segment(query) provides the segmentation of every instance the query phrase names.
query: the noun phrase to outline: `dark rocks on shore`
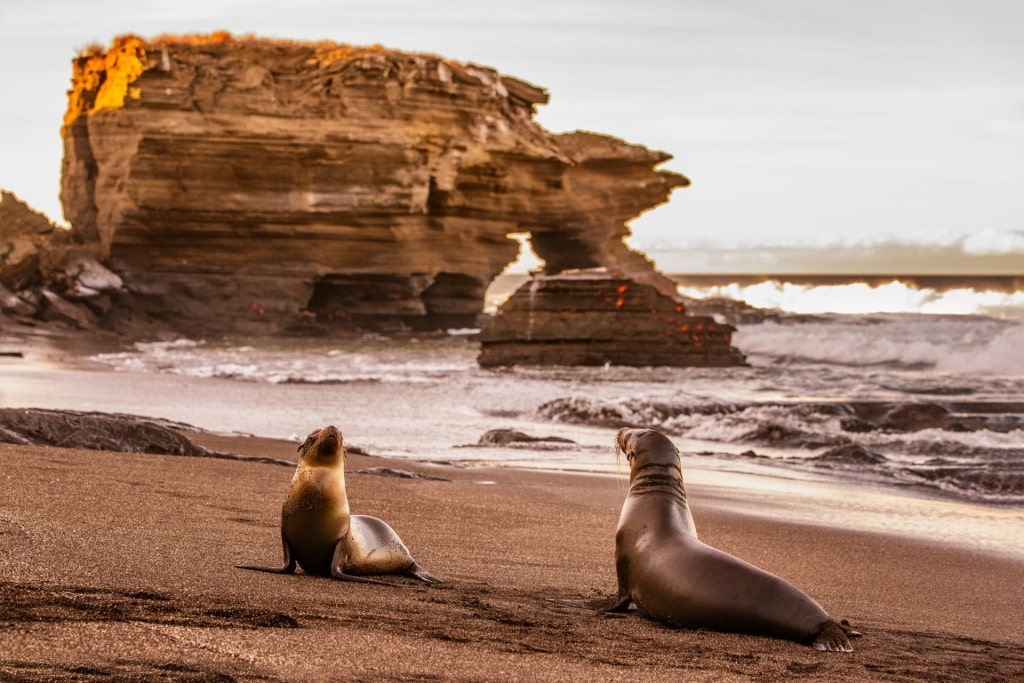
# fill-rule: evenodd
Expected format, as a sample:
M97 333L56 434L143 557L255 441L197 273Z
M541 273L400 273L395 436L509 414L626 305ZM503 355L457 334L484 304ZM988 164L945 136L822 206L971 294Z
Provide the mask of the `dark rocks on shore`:
M887 459L883 454L870 450L860 444L848 443L830 449L810 459L821 466L836 465L873 465L885 463Z
M36 409L0 408L0 442L28 445L44 445L107 451L197 456L212 456L216 454L199 445L161 421L127 415Z
M372 467L352 471L353 474L364 474L397 478L447 482L452 480L447 478L399 469L387 467Z
M827 434L811 432L793 428L782 424L768 421L759 423L752 429L743 434L737 441L763 444L775 447L816 448L828 446L842 446L850 442L846 437Z
M553 443L562 444L576 444L573 440L567 438L555 436L544 436L538 437L529 435L518 430L500 428L486 431L479 439L477 445L486 446L505 446L523 444Z
M854 401L843 404L845 409L851 414L840 421L843 430L849 432L867 432L876 430L911 433L929 429L958 432L985 430L1003 433L1021 428L1024 424L1021 417L1024 413L1024 403L988 402L982 401L918 402L895 403Z
M133 415L30 408L0 408L0 442L31 446L49 446L130 453L201 457L237 460L295 467L295 461L259 456L249 456L212 450L198 444L185 434L201 431L190 425Z

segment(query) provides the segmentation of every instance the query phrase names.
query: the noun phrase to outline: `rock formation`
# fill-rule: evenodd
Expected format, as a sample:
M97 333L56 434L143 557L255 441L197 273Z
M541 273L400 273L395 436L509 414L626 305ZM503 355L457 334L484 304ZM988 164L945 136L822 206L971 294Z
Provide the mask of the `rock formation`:
M533 121L536 106L549 100L546 90L482 66L380 48L214 36L116 39L109 49L94 48L76 59L63 135L65 148L61 194L65 215L83 242L93 243L126 284L136 311L183 330L281 331L295 325L353 324L361 326L427 329L476 324L489 283L517 257L518 243L509 235L528 232L535 253L545 261L545 273L600 266L674 296L675 285L654 270L648 259L624 246L628 220L665 202L673 189L689 184L684 176L656 168L671 156L589 131L552 135Z
M734 328L711 317L688 315L680 301L663 295L651 286L613 275L601 270L566 272L552 276L538 275L518 289L501 307L498 313L481 332L478 362L483 367L522 365L567 365L682 366L732 366L745 364L745 357L730 345Z
M94 245L81 244L72 233L55 225L43 215L35 211L10 192L0 190L0 313L18 322L34 325L38 321L52 321L78 329L94 327L111 307L122 287L121 279L97 261Z
M79 448L125 452L199 456L216 456L215 452L198 445L178 431L188 425L175 425L164 421L129 415L60 410L8 408L0 408L0 442L28 445L53 445L65 448Z
M55 268L54 262L66 246L72 243L70 233L53 224L47 217L31 208L11 192L0 190L0 284L13 291L22 290L40 283L50 275Z

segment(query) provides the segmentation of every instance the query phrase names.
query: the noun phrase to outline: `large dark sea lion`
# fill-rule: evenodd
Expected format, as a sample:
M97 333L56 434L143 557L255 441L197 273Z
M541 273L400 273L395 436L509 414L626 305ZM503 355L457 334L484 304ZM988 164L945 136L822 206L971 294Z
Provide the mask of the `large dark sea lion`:
M284 554L284 566L278 568L242 565L237 568L276 573L293 573L298 564L306 573L349 581L384 583L367 577L374 575L403 575L430 583L442 583L439 579L420 567L395 531L384 521L372 516L350 514L345 483L345 453L342 434L335 426L328 426L312 432L298 449L301 454L281 516L281 532Z
M623 429L616 436L617 447L630 461L630 487L621 512L616 537L617 598L600 606L609 611L625 611L632 602L644 616L675 626L764 635L810 644L817 650L852 652L849 627L832 619L817 602L785 580L699 541L686 499L678 451L666 436L653 430Z

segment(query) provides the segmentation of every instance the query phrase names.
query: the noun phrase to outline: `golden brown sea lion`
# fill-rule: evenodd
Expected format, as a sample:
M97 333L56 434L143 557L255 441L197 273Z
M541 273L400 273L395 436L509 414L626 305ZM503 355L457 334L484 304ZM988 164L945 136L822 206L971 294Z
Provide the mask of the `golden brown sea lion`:
M372 516L350 514L346 491L344 466L345 454L342 433L332 425L312 432L298 449L301 454L288 495L282 507L281 530L285 565L278 568L239 565L238 568L277 573L293 573L298 564L306 573L349 581L384 583L367 577L371 575L398 574L430 583L442 583L439 579L420 567L395 531L384 521Z
M787 581L699 541L686 499L678 451L666 436L653 430L620 429L615 442L631 464L630 487L619 518L615 556L619 595L612 601L586 603L588 607L624 612L632 602L648 618L675 626L764 635L810 644L817 650L852 652L849 635L859 635L830 617L818 603Z

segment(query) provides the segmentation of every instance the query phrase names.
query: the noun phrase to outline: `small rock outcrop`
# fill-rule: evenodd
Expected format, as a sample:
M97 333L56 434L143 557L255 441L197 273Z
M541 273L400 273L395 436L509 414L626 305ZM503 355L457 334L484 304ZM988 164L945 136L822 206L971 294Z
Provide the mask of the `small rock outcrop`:
M478 362L483 367L522 365L540 365L591 366L608 364L626 366L732 366L745 364L745 357L731 345L732 326L717 322L713 317L688 315L682 303L659 292L655 287L598 270L572 271L550 276L538 275L522 286L501 306L496 315L481 332Z
M56 269L55 262L72 242L71 235L54 224L44 215L34 210L10 191L0 190L0 283L10 291L18 291L40 284Z
M630 219L665 202L674 188L689 184L684 176L658 168L670 155L589 131L552 135L533 120L536 106L548 102L546 90L486 67L381 48L259 39L221 34L146 39L123 35L107 49L95 47L76 59L63 134L65 150L61 194L65 215L82 241L99 245L99 254L126 283L135 311L196 334L205 330L271 332L312 325L423 329L476 325L488 284L518 256L518 242L509 235L526 233L548 273L604 266L673 296L675 285L624 243Z
M79 448L110 451L195 456L211 456L215 453L195 443L172 426L161 421L130 415L59 410L0 408L0 442L24 445L52 445L67 448Z
M95 246L81 243L75 234L54 224L42 214L35 211L10 192L0 190L0 314L22 323L52 322L74 329L95 328L101 318L113 305L123 286L121 278L97 261Z

